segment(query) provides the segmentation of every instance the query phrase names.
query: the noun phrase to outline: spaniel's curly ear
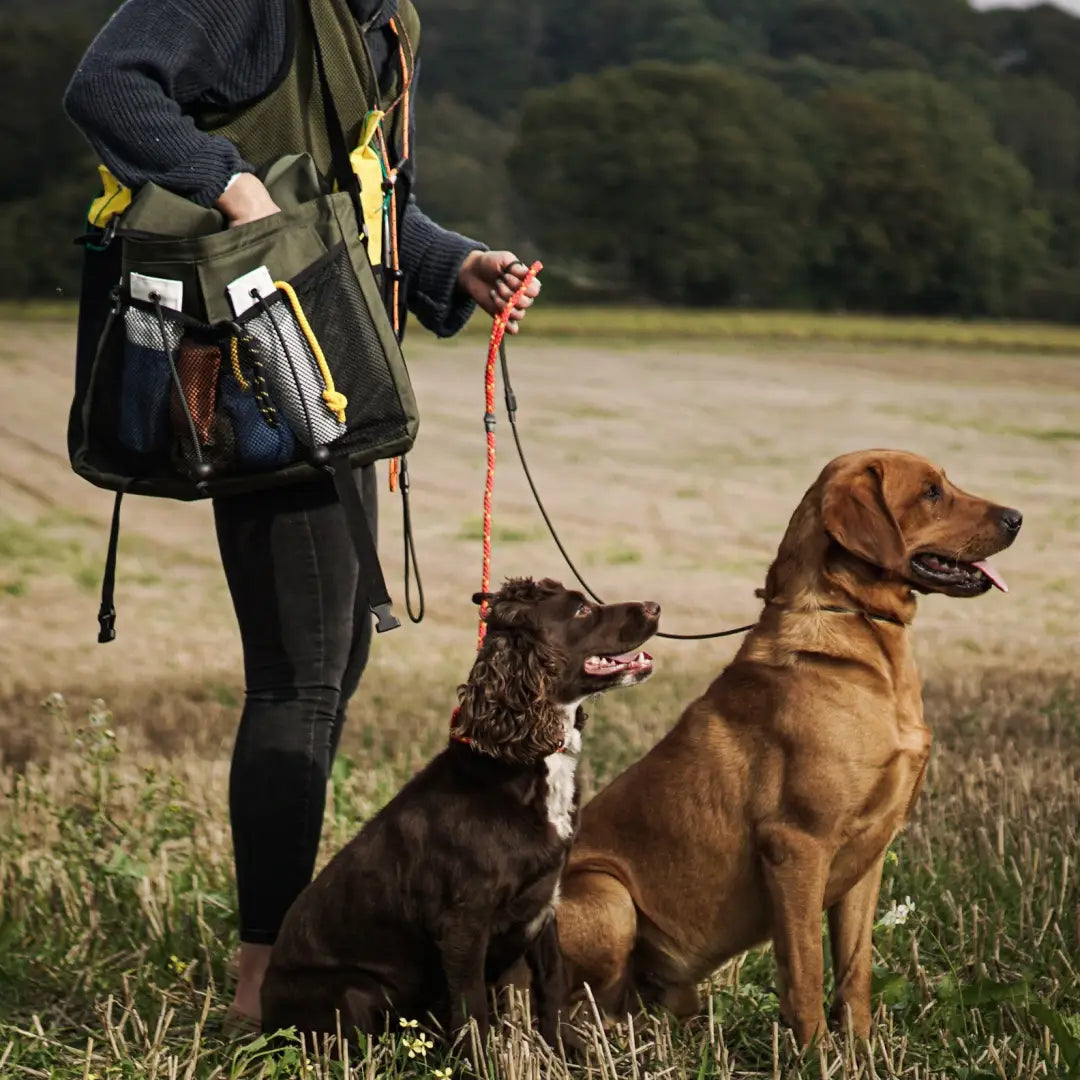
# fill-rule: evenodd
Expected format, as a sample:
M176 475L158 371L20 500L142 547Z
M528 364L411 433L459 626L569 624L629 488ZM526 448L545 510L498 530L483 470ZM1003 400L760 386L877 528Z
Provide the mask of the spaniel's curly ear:
M841 547L874 565L889 570L902 570L905 556L905 542L897 521L886 497L884 467L879 461L856 471L844 471L832 477L825 488L822 501L822 520L825 530Z
M542 633L537 635L497 629L490 631L474 664L468 682L458 688L459 708L455 729L458 735L469 739L473 748L493 757L519 764L532 764L557 751L565 741L564 709L550 699L550 691L564 660Z
M486 619L489 629L521 630L541 634L543 630L543 622L539 604L560 587L555 583L546 580L537 582L529 578L509 579L497 593L489 597Z

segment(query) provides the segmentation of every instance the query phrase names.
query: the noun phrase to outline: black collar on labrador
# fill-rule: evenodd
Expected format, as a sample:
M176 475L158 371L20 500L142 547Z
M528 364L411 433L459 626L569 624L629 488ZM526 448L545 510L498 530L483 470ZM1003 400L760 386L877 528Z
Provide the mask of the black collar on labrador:
M858 615L873 621L889 623L905 629L910 625L903 621L891 616L853 609L836 606L822 606L819 610L830 613L843 614Z

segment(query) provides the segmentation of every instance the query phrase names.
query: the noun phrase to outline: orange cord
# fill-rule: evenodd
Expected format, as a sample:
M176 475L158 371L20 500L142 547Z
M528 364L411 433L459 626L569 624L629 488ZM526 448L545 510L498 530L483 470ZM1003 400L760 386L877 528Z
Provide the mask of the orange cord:
M392 318L395 335L400 337L400 261L398 245L396 183L399 166L391 166L387 142L380 128L378 133L380 145L391 186L390 191L389 220L391 265L388 269L393 274L392 297ZM410 157L410 138L409 93L415 65L413 61L411 44L402 26L395 17L388 23L398 40L398 52L401 68L402 88L398 97L386 110L387 115L400 104L404 114L401 163ZM389 465L389 489L391 493L396 492L400 470L400 458L393 458Z
M536 260L525 274L521 285L507 302L502 312L495 316L488 350L485 377L485 424L487 435L487 469L483 508L483 555L481 593L488 594L490 589L492 511L496 457L496 444L494 427L495 415L495 372L498 353L510 320L510 314L524 295L529 285L542 269L542 263ZM485 639L487 606L485 602L481 607L478 635L478 650Z

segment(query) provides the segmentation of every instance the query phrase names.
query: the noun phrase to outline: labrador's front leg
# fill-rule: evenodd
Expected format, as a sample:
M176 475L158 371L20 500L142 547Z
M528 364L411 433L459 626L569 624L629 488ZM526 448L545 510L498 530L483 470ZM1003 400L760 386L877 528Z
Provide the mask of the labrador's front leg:
M884 861L884 851L881 856L860 880L828 910L830 944L835 982L835 995L830 1017L834 1023L844 1024L849 1010L851 1028L856 1037L869 1038L871 1025L872 933Z
M828 869L827 860L816 839L805 832L777 824L763 829L758 839L771 908L772 935L777 966L782 1018L794 1029L797 1042L804 1048L826 1032L823 1004L823 962L821 920Z

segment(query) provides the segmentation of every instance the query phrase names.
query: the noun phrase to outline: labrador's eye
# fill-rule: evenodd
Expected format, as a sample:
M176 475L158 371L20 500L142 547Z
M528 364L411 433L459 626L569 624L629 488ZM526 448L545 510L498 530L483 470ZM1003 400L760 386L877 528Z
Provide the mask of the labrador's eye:
M592 608L587 604L583 602L578 605L578 606L575 612L575 618L584 618L591 614Z
M938 502L942 497L942 491L939 485L935 483L931 483L926 486L923 495L924 498L931 502Z

